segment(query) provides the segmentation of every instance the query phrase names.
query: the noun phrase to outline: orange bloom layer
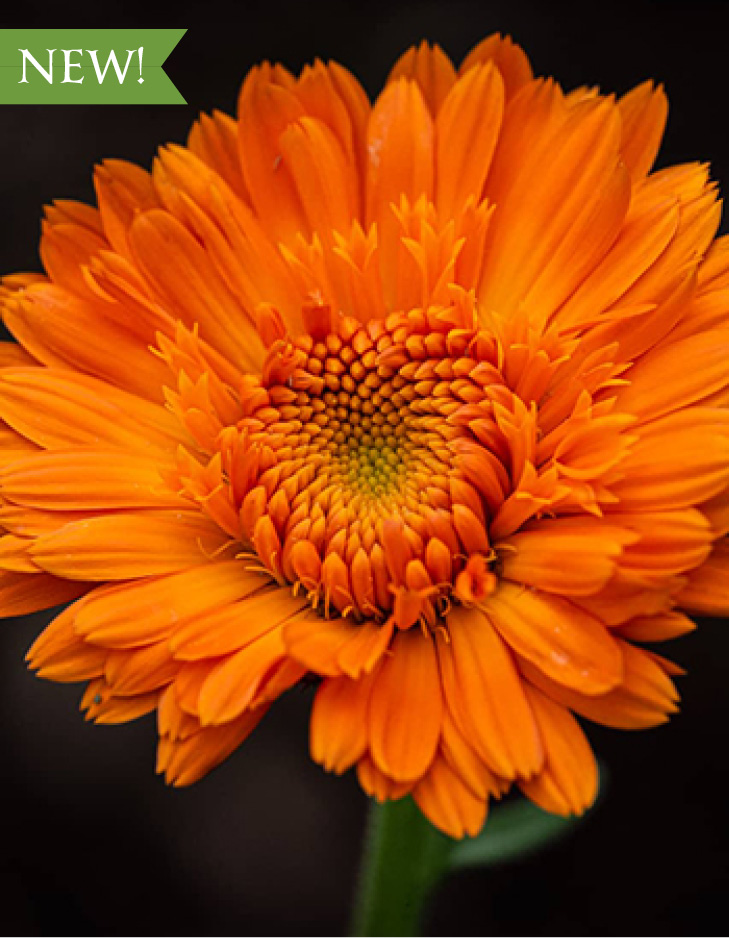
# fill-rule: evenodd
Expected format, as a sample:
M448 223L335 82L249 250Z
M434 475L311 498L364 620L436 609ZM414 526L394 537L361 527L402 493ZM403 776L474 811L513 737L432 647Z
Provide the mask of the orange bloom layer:
M295 77L280 66L261 65L243 82L237 121L220 113L200 118L184 147L164 147L151 171L109 160L96 173L98 208L62 201L48 209L40 250L47 275L18 275L3 282L3 318L19 342L1 348L0 593L4 615L14 615L75 600L36 641L28 658L43 678L89 682L82 706L99 723L120 723L156 709L160 735L158 768L173 785L190 784L227 756L254 728L275 698L305 677L318 679L311 723L312 757L335 773L355 766L363 788L380 800L411 794L432 822L455 837L479 831L489 802L515 784L549 812L580 813L596 796L595 759L574 714L623 729L654 726L676 710L675 665L635 644L669 639L693 628L683 612L727 614L729 502L729 241L715 238L720 209L705 165L690 164L650 173L667 114L663 91L645 83L619 100L534 79L522 50L496 35L479 44L457 72L440 49L424 45L403 55L374 106L347 70L318 62Z

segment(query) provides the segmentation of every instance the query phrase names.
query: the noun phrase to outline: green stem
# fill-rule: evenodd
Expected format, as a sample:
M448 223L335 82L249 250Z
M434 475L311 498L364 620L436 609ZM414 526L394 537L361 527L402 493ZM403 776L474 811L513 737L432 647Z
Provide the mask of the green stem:
M453 841L435 829L409 798L383 804L371 803L351 932L353 936L419 936L424 907L439 879L445 871Z

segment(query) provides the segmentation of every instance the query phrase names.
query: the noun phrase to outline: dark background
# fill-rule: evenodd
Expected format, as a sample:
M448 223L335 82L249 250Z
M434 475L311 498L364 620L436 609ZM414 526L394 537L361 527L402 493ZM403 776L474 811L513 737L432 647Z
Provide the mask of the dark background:
M367 802L352 777L329 777L308 760L307 749L308 692L295 692L277 706L239 753L193 789L169 791L153 773L154 726L151 718L117 728L85 725L77 711L80 689L37 681L24 669L23 654L46 620L39 616L3 624L0 660L0 931L23 935L344 934ZM159 143L182 140L200 109L233 109L240 80L261 58L278 59L294 70L315 57L335 58L357 73L371 94L378 90L397 54L422 37L437 41L458 61L478 39L494 31L510 32L528 51L538 74L553 74L568 88L585 83L621 93L648 77L666 83L672 112L660 165L695 159L711 160L714 178L729 186L729 131L727 124L729 4L717 2L649 2L586 4L507 2L316 3L264 2L178 4L163 15L110 0L102 5L71 4L43 10L30 3L3 26L187 26L189 30L166 66L189 106L1 107L0 112L0 267L3 272L38 269L37 240L41 205L54 198L91 199L91 165L108 156L149 164ZM729 852L729 809L727 805L727 623L704 622L697 633L671 645L671 655L690 671L681 681L683 712L664 728L635 734L589 728L590 737L611 774L606 798L569 841L500 872L464 873L449 880L435 898L427 934L635 935L724 934Z

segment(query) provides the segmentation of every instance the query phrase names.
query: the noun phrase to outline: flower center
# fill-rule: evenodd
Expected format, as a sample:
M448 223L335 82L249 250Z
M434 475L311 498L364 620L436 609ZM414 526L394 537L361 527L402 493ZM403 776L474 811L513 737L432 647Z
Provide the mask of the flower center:
M240 425L249 459L257 465L241 504L242 522L259 558L280 582L301 583L325 614L383 618L393 615L403 629L420 620L432 624L454 598L480 598L493 579L486 528L487 506L460 466L470 449L480 446L459 412L484 400L485 373L474 354L475 330L436 314L414 311L363 324L347 318L326 321L295 341L284 337L272 341L260 381L244 389L245 418Z
M291 439L306 447L306 455L320 467L315 480L317 486L326 480L323 491L341 495L354 523L363 518L386 517L397 511L422 511L425 506L422 494L425 488L447 492L451 454L447 439L459 433L438 418L438 403L429 393L428 382L420 382L404 368L398 370L382 362L381 349L389 347L383 335L378 343L368 329L360 328L346 346L336 333L317 343L300 339L296 344L301 364L290 382L297 391L293 405L284 410L295 417L290 422ZM275 397L285 391L280 384L269 388Z
M326 343L314 344L304 367L309 375L322 375L326 391L319 397L302 389L297 399L302 415L310 415L312 449L327 454L330 478L351 491L353 506L375 510L381 499L390 499L402 492L407 483L408 466L413 466L413 445L408 432L413 422L408 405L410 396L404 379L384 367L376 368L376 353L372 348L363 356L356 356L350 345L343 346L335 356ZM330 336L329 346L337 347L336 336Z

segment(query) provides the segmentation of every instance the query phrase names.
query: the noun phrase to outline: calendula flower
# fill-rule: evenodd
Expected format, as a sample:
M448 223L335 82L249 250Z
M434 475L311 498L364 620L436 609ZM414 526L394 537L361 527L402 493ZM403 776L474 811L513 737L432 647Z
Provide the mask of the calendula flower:
M158 769L175 786L195 782L245 740L275 699L299 682L316 683L310 731L312 758L337 774L355 766L362 787L381 801L411 794L431 822L455 837L479 831L490 800L514 784L549 812L580 813L595 799L597 768L577 716L624 729L654 726L676 710L675 665L638 644L673 638L694 627L684 613L729 613L726 534L729 527L729 241L715 237L721 211L706 166L696 163L650 172L667 118L664 92L647 82L619 99L533 77L527 58L510 40L494 35L475 48L457 72L441 49L424 44L404 54L372 106L357 81L340 65L317 62L296 77L279 65L255 68L242 85L237 120L216 112L194 124L187 145L162 148L151 172L110 160L95 172L98 208L62 201L48 209L40 247L46 275L18 275L4 280L3 319L19 343L2 345L1 596L4 615L19 614L72 601L37 640L28 657L43 678L89 682L81 707L98 723L122 722L156 710L159 729Z

